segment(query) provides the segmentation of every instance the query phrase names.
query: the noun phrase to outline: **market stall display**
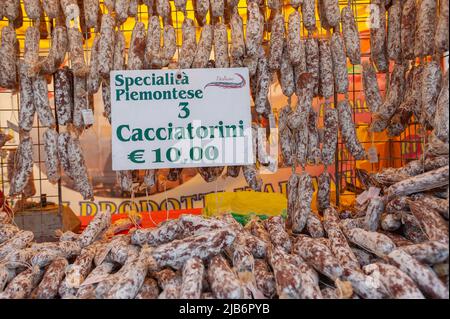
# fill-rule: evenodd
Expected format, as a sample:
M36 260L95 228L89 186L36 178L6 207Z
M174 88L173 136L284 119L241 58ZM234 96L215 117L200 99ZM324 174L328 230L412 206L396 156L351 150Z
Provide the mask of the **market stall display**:
M260 168L271 166L260 132L266 123L277 119L281 162L293 169L286 187L288 201L286 216L273 216L263 221L256 218L242 226L227 212L211 218L188 215L164 222L155 228L141 228L139 215L112 225L110 212L98 212L81 234L64 232L57 242L34 242L34 233L16 228L10 211L2 208L0 222L0 298L160 299L183 298L267 298L310 299L333 298L398 299L449 298L448 249L448 174L448 73L443 62L448 56L448 0L388 1L372 0L370 6L370 57L364 56L356 17L350 1L342 8L337 0L269 1L245 1L246 17L240 16L239 1L193 1L195 15L190 19L185 1L134 1L16 0L1 2L0 17L9 22L2 24L0 55L0 87L20 96L18 117L19 145L9 156L9 197L26 199L33 191L33 126L35 115L42 129L43 163L48 181L59 185L63 175L69 178L85 201L94 201L94 188L80 140L93 124L94 94L101 93L104 117L111 123L110 71L125 70L248 67L252 102L254 164L241 167L249 190L264 191ZM362 89L371 117L367 135L386 134L390 137L400 136L415 122L424 148L418 160L371 172L357 168L358 181L354 203L341 208L337 199L330 198L332 177L328 169L339 164L338 143L342 144L352 161L376 162L358 134L350 92L349 63L362 69ZM116 171L118 186L123 192L133 194L138 188L148 190L156 184L162 171L148 169L143 172L128 170ZM241 166L196 167L196 171L206 183L216 183L222 175L238 177ZM37 23L45 16L53 21L49 52L40 55L41 28ZM288 103L275 114L270 99L270 88L276 77ZM26 27L23 52L16 31L23 27L24 18L34 22ZM305 167L324 165L316 183ZM165 176L168 182L179 179L182 168L171 168ZM129 18L134 21L129 44L125 39L123 28ZM181 29L174 28L173 9L184 17ZM0 149L14 138L0 129ZM53 78L55 107L49 102L49 77ZM313 110L315 98L324 103L323 112ZM386 75L385 88L379 86L379 73ZM142 5L147 7L147 26L142 19ZM117 234L132 227L128 235Z

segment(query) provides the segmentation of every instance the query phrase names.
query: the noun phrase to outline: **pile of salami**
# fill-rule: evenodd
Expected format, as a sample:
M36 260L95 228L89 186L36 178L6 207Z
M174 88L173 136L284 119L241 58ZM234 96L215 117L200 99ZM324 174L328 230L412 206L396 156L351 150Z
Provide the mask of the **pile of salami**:
M449 298L448 283L448 221L448 201L426 193L417 193L409 197L373 197L367 200L367 209L359 211L360 217L350 218L329 205L323 212L323 217L309 217L304 231L296 232L280 215L266 220L252 219L244 228L229 213L210 218L194 215L181 215L177 220L169 220L152 229L134 229L127 235L108 236L111 232L110 213L98 213L81 234L69 232L60 234L59 242L35 243L31 232L20 230L5 219L0 223L0 298L15 298L142 299L213 298L228 299L239 298L254 299L277 298L283 299L414 298Z

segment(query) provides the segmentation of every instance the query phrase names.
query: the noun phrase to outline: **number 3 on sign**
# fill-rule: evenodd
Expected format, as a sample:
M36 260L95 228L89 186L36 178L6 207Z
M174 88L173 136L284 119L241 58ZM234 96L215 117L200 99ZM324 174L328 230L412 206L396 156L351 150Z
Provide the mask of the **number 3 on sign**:
M181 102L180 101L179 106L181 109L179 115L178 113L178 118L184 119L190 116L190 111L188 107L189 103L187 102Z

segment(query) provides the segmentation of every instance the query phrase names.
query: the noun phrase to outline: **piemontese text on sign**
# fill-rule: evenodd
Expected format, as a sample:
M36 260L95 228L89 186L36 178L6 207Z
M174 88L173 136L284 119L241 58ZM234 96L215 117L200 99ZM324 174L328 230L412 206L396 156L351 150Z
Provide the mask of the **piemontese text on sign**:
M111 71L111 86L112 156L113 170L197 167L253 164L253 155L248 68L225 68L219 69L156 70Z

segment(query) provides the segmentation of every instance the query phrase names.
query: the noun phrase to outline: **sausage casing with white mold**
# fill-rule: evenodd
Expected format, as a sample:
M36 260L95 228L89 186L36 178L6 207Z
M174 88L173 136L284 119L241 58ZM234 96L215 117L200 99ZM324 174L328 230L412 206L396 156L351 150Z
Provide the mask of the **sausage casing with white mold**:
M347 67L347 60L345 52L344 42L339 32L337 32L332 34L331 41L331 49L333 64L334 80L336 92L343 94L347 93L349 85Z
M342 30L346 52L347 57L348 57L351 64L356 65L361 63L361 53L359 33L357 27L354 15L351 7L347 6L342 9L341 14Z

